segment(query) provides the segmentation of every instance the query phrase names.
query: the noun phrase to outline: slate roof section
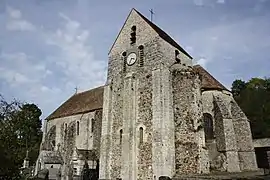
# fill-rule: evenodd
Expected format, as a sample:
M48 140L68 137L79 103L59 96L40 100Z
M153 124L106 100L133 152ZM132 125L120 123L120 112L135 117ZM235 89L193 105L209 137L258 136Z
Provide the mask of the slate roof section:
M193 70L197 71L202 78L201 77L202 81L202 90L225 90L230 91L217 80L208 72L201 66L200 65L196 65L192 67L195 69Z
M64 117L78 114L83 113L85 113L99 109L102 109L103 105L103 90L104 90L103 86L97 88L86 91L76 94L72 96L57 109L50 115L45 119L47 120Z
M139 12L135 9L134 10L151 26L151 27L158 33L160 37L176 48L186 55L190 58L193 59L177 42L172 39L169 35L156 25L152 22L149 20Z

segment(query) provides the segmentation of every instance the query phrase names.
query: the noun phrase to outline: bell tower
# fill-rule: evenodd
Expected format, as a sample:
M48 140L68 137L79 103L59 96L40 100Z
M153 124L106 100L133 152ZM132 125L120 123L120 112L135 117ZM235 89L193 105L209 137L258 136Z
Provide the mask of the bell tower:
M100 179L115 179L120 178L124 180L151 179L157 179L161 176L165 176L172 177L175 173L175 132L173 102L173 92L170 67L176 63L183 68L187 68L192 65L191 56L186 52L171 38L163 31L137 11L132 9L109 52L108 72L106 85L104 89L102 129L100 155Z

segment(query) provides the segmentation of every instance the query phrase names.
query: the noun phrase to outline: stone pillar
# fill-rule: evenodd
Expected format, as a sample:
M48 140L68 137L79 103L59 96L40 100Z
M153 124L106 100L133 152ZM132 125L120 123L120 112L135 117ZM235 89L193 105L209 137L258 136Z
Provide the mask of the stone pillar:
M227 166L227 171L230 172L240 172L239 160L238 155L237 149L236 138L234 128L233 121L230 114L227 103L226 95L214 95L214 103L215 119L216 121L215 126L216 132L217 150L220 152L224 152L226 156Z
M171 78L169 69L165 68L161 64L161 67L152 71L152 78L153 78L152 82L153 96L152 100L153 112L153 140L152 144L153 150L152 148L153 160L153 175L157 177L164 176L172 177L175 172L175 154L174 135L175 129L174 131L173 112L172 105L173 107Z
M123 135L122 156L122 179L125 180L136 180L137 178L137 145L136 141L137 137L136 133L137 133L136 129L137 115L137 82L136 78L134 74L131 73L126 75L124 82L123 101Z
M111 177L110 173L111 165L111 149L110 151L111 145L111 130L112 132L111 125L111 120L112 98L111 85L107 85L104 87L103 106L102 125L101 136L100 155L100 165L99 178L102 179L110 179Z

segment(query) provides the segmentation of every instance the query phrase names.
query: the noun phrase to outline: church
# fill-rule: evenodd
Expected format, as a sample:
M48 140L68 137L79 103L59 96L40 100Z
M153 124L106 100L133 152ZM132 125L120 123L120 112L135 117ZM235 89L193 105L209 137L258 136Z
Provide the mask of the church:
M187 52L165 32L135 9L132 9L111 48L108 55L108 65L107 80L104 85L81 93L77 93L72 96L50 115L46 119L44 125L44 132L39 155L36 165L36 172L46 168L53 172L62 179L74 179L81 176L84 168L87 164L92 173L99 179L114 180L118 179L127 180L158 180L162 175L171 178L177 175L194 174L207 174L217 172L241 172L258 170L249 121L234 99L231 92L202 67L192 63L192 56Z

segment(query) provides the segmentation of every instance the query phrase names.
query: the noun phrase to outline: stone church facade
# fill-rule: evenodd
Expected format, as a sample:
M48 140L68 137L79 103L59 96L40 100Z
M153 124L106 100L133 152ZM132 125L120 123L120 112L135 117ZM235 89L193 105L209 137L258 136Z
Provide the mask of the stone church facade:
M86 160L92 169L99 168L99 179L115 179L120 178L124 180L151 179L157 179L161 176L173 177L177 174L200 174L216 172L240 172L257 170L257 164L252 139L249 121L235 101L230 92L201 66L192 64L192 57L167 34L137 11L132 9L109 52L107 81L104 86L73 95L56 110L45 120L44 133L39 156L36 167L36 172L45 168L57 168L63 180L76 175L80 175Z

